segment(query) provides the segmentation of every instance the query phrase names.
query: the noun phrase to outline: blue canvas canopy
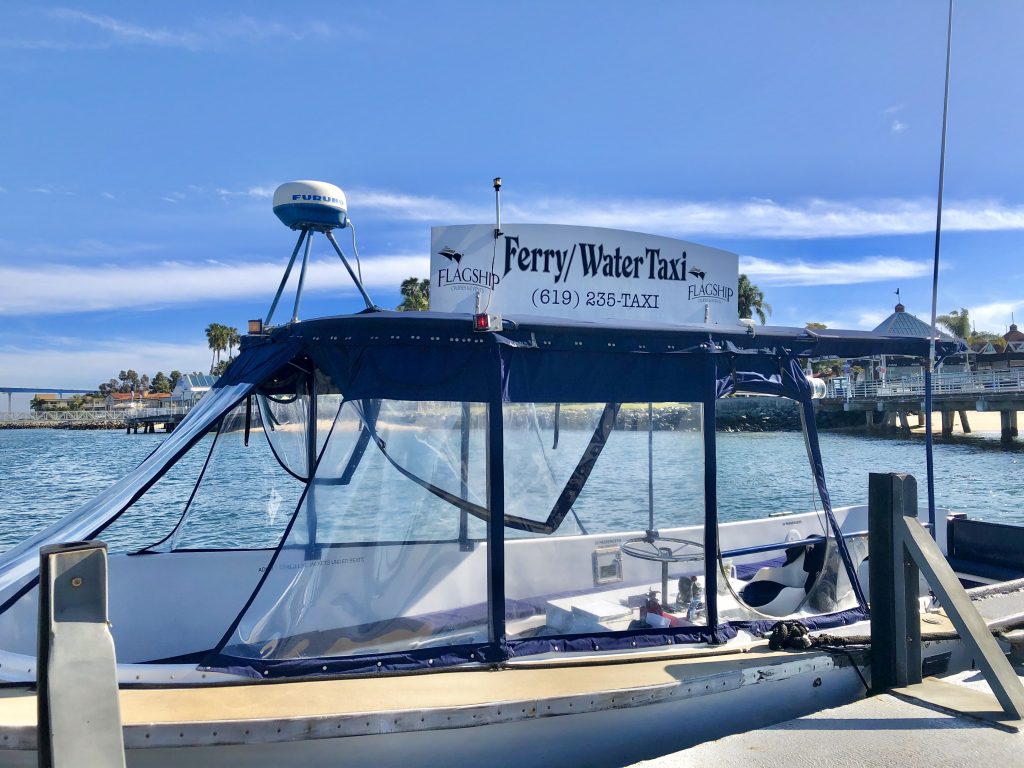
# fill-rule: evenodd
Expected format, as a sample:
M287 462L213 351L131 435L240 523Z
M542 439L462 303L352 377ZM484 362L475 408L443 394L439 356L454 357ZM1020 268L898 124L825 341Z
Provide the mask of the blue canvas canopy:
M558 639L508 641L503 630L509 610L504 592L504 542L507 528L547 535L557 530L587 478L586 455L596 458L608 428L607 413L568 484L545 519L534 521L506 514L502 470L502 405L522 403L593 403L611 407L623 403L681 402L703 404L705 552L718 553L715 444L715 401L734 392L784 396L800 403L814 480L827 518L862 609L865 603L830 503L814 427L811 388L801 365L802 358L857 357L874 354L928 358L928 340L851 331L817 331L777 327L609 325L533 318L506 318L500 332L476 333L468 315L368 311L361 314L318 319L288 325L243 340L240 354L223 378L152 455L104 494L0 558L0 612L10 607L37 582L37 551L42 544L97 538L227 414L256 393L266 397L298 376L307 378L307 392L332 390L355 409L363 430L332 483L342 486L368 445L375 445L403 475L437 498L486 522L487 572L484 605L488 642L429 653L431 663L502 659L557 645ZM487 497L477 500L434 484L392 460L375 426L380 401L431 401L487 404ZM286 542L299 541L308 558L319 557L316 510L304 494L302 526L296 509L284 537L250 598L227 628L222 640L203 662L208 666L262 676L345 671L417 668L428 655L410 651L382 660L379 656L288 661L265 658L259 649L238 640L238 627L268 582ZM718 560L710 555L706 562L708 629L636 631L618 638L633 645L691 638L721 640L734 630L719 625L715 603ZM324 435L317 435L315 397L310 397L308 448L302 470L291 466L274 451L280 463L309 489L318 479L314 470L327 452ZM957 351L955 343L939 342L939 358ZM562 646L579 647L588 641L576 635Z

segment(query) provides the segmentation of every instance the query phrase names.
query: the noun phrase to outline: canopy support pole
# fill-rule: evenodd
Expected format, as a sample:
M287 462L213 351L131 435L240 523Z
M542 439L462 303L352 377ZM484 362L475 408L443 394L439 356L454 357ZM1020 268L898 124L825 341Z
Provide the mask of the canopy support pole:
M469 499L469 494L470 426L471 414L471 405L467 402L461 402L460 438L460 495L462 499ZM463 506L460 510L459 525L459 535L460 551L471 551L473 547L468 536L468 512Z
M498 370L494 371L493 392L487 407L487 505L488 509L487 530L487 555L488 577L487 581L489 612L488 639L491 646L491 657L488 661L501 662L508 659L508 651L506 629L504 533L505 517L503 418L500 379L501 361L500 354L496 351L495 358Z
M316 376L315 372L310 372L308 379L308 390L309 396L307 434L307 483L309 487L306 515L308 542L306 556L306 560L316 560L320 558L320 548L317 542L318 521L316 507L316 497L314 485L317 460L317 403Z
M719 622L717 602L718 588L718 559L719 555L717 497L717 467L716 434L715 430L717 394L716 366L713 357L708 355L710 372L706 375L707 385L702 406L702 426L704 450L704 502L705 510L704 533L705 575L705 599L708 625L713 643L718 641L717 629Z

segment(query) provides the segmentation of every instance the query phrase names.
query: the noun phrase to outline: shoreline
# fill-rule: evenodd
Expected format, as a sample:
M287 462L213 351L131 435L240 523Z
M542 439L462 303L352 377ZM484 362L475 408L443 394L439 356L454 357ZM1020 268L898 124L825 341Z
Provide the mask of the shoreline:
M728 398L720 401L716 419L716 432L758 432L801 431L798 407L785 399ZM924 425L913 424L908 432L897 427L869 429L864 423L862 412L817 412L815 421L819 430L848 432L883 436L924 437ZM0 430L50 429L76 431L125 430L124 420L79 421L39 420L4 420L0 416ZM967 417L971 432L964 432L959 416L955 416L952 439L976 442L980 440L999 442L1001 437L1000 413L995 411L983 412L969 411ZM655 406L654 430L661 431L697 426L696 414L685 404L661 404ZM647 427L647 414L645 409L624 406L618 416L615 427L629 431L645 431ZM573 405L562 410L562 428L574 428ZM941 412L935 411L933 415L933 431L936 440L950 440L940 435Z
M7 421L0 420L0 430L52 429L57 430L85 431L100 430L118 430L125 429L125 423L121 421L114 421L110 420L91 422L59 421L55 420L29 420Z

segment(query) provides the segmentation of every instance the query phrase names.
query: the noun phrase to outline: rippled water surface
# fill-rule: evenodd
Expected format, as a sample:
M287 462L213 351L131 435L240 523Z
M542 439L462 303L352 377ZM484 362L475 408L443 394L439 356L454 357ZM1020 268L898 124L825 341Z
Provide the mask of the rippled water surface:
M165 435L127 435L121 431L0 430L0 550L5 550L90 499L144 459ZM721 520L760 517L775 511L806 511L816 507L802 436L796 433L722 433L718 434L719 506ZM225 444L221 475L193 503L200 524L183 533L182 546L271 546L279 537L298 498L302 483L288 478L269 481L282 476L269 453L257 454L257 461L244 471L232 472L231 451L241 448ZM1024 450L1001 450L994 441L979 439L935 446L937 503L988 520L1024 523ZM646 515L647 492L646 437L643 433L614 433L577 508L590 532L636 527ZM834 505L865 503L869 472L902 471L919 476L921 504L925 503L923 441L874 437L851 433L822 433L820 440ZM153 543L172 530L204 461L212 437L206 437L198 450L191 451L179 468L144 497L145 511L104 537L128 547ZM699 444L691 433L656 433L656 503L668 518L661 523L697 522L701 510L669 499L675 488L691 497L699 484Z

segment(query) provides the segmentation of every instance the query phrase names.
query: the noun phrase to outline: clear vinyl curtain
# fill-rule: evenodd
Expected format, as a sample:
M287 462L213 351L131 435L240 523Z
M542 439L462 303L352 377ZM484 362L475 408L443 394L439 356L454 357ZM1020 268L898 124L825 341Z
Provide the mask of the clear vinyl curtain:
M46 544L80 541L96 537L130 505L161 477L168 467L211 428L233 405L248 394L253 385L245 382L214 389L204 397L167 439L137 467L103 493L71 514L6 553L0 561L0 601L5 609L34 579L38 572L39 548Z
M383 400L344 403L334 421L312 480L290 528L255 595L222 642L220 652L234 666L272 662L296 662L372 653L390 653L487 640L486 543L459 541L462 510L425 486L481 506L486 504L485 404Z

